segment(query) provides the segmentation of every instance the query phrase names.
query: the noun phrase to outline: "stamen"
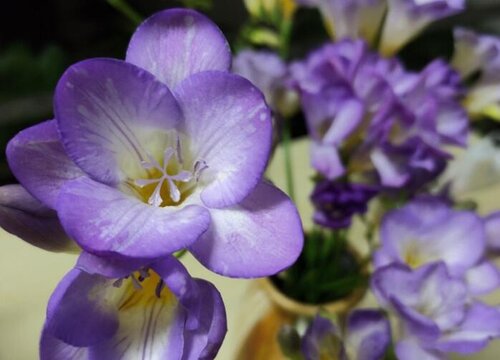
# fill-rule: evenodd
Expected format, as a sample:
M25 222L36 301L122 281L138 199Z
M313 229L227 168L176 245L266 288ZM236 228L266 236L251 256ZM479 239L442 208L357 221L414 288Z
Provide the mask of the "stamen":
M183 161L181 149L180 137L179 134L176 134L176 153L177 159L179 163L179 164L183 165Z
M160 298L161 296L161 292L163 289L165 285L163 281L164 280L160 280L157 285L155 290L155 294L157 298Z
M123 282L123 278L119 278L121 279L117 279L114 283L113 281L113 286L117 288L120 288L122 286Z
M198 182L202 172L206 169L208 168L208 166L204 160L198 160L195 162L193 174L194 172L195 181Z
M176 174L169 174L167 171L170 162L175 153L175 157L182 169L183 162L180 138L177 133L175 148L167 147L164 151L162 165L152 156L148 154L146 160L141 162L144 169L147 169L150 177L160 174L160 176L155 178L139 179L133 181L134 185L142 188L148 186L156 184L152 192L147 201L151 206L161 207L165 200L162 196L162 190L164 185L168 186L168 194L172 203L177 203L181 200L182 196L178 183L188 183L195 179L197 183L201 174L208 167L205 161L199 160L195 162L193 171L181 170ZM193 186L183 187L183 191L190 190ZM180 167L173 167L174 169Z

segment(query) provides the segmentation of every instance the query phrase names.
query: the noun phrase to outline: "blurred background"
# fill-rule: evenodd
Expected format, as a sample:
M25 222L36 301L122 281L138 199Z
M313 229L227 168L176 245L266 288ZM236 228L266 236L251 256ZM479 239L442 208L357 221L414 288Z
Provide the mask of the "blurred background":
M47 0L43 1L23 1L9 2L9 7L0 12L0 146L2 153L0 160L0 184L6 184L14 181L6 163L4 152L7 142L15 133L29 125L52 117L52 94L58 79L64 70L71 64L90 57L105 57L124 58L129 37L140 20L161 9L171 7L188 6L195 7L209 15L224 31L235 51L243 41L240 31L247 21L247 14L242 0L129 0L128 7L119 6L117 0ZM448 57L452 50L451 29L455 24L470 27L489 33L500 33L500 0L470 0L467 12L436 24L408 45L401 54L408 67L417 69L435 56ZM297 15L291 43L300 43L301 47L292 47L291 58L298 57L327 39L318 14L312 10L301 10ZM300 136L305 132L302 121L294 121L293 136Z

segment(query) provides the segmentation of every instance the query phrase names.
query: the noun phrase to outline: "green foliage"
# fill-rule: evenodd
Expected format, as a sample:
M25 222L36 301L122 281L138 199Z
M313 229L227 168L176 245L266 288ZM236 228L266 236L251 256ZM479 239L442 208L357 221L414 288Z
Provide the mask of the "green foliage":
M366 286L369 277L363 270L363 266L360 261L347 245L346 231L332 231L316 230L306 235L304 249L296 263L286 271L272 278L276 286L286 295L298 301L311 304L322 304L344 298L360 287Z
M52 91L66 66L66 56L60 48L54 45L49 45L38 54L34 54L28 47L22 44L15 44L0 52L0 101L28 95Z
M212 9L213 5L213 0L181 0L182 4L186 7L206 11Z

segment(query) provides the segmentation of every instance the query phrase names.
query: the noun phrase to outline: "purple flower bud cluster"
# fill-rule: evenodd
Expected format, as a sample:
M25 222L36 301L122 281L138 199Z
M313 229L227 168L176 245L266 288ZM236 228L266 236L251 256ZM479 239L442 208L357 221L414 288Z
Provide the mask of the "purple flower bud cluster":
M378 192L374 187L364 185L344 183L327 180L323 180L317 184L311 196L311 200L315 208L314 216L313 218L316 223L322 226L333 229L348 228L351 224L352 216L356 214L364 214L368 208L368 203Z

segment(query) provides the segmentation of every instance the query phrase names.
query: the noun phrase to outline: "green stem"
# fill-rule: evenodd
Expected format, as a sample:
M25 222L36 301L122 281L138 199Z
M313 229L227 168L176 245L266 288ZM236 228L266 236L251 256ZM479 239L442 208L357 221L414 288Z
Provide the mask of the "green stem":
M136 26L140 24L143 20L142 16L123 0L107 0L107 2L126 17Z

